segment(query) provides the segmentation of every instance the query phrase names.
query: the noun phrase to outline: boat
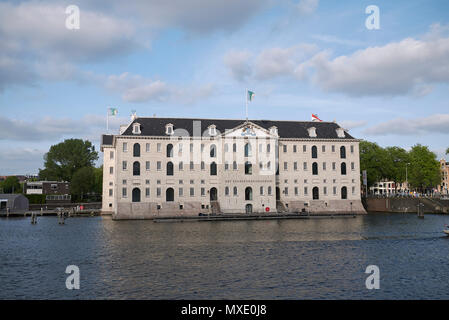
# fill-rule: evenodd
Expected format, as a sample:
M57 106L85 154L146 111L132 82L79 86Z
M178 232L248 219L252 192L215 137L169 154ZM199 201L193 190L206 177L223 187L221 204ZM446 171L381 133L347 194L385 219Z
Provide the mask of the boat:
M449 235L449 229L445 229L445 230L442 231L447 235Z

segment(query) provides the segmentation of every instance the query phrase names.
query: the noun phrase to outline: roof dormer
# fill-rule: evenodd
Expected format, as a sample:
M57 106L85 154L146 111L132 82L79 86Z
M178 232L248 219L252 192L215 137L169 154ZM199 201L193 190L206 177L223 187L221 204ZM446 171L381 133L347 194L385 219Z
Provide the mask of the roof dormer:
M342 128L340 127L336 129L337 136L340 138L345 138L345 130Z
M209 136L216 136L217 134L216 125L213 124L209 126L208 129Z
M314 138L317 137L316 130L316 128L315 127L311 127L307 129L308 131L309 136L310 138Z
M165 126L166 130L166 132L164 132L168 135L173 135L174 133L173 124L170 123Z
M135 134L141 134L141 127L140 123L136 122L134 124L133 122L132 129L132 133Z
M278 128L275 126L273 126L269 128L269 131L271 135L277 136L278 134Z

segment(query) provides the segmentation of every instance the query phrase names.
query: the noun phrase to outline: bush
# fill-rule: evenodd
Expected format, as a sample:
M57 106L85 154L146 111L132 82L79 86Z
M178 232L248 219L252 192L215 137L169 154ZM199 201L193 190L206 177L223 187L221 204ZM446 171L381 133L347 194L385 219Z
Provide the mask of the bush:
M26 196L28 198L29 202L29 204L45 204L46 202L46 195L38 194L26 194L23 196Z

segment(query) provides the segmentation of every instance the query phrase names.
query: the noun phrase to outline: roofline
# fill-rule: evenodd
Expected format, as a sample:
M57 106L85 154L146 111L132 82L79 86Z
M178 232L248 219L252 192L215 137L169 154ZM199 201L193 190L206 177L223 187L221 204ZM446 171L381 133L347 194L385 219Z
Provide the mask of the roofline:
M290 122L307 123L311 122L316 123L336 123L338 122L330 121L307 121L289 120L257 119L248 119L248 120L241 118L201 118L181 117L183 118L177 117L139 117L134 120L131 123L139 119L171 119L202 120L222 120L241 121L245 121L243 122L250 121L248 122L255 121L264 121L285 122Z

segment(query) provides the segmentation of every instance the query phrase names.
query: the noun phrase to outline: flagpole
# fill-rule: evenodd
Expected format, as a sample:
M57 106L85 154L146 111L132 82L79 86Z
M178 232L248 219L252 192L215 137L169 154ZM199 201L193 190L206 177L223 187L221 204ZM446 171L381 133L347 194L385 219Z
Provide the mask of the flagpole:
M107 134L109 130L109 126L108 124L109 120L108 122L109 118L109 109L107 109Z
M246 107L245 105L246 109L245 107L246 113L246 122L248 122L248 90L246 87L245 92L245 99Z

